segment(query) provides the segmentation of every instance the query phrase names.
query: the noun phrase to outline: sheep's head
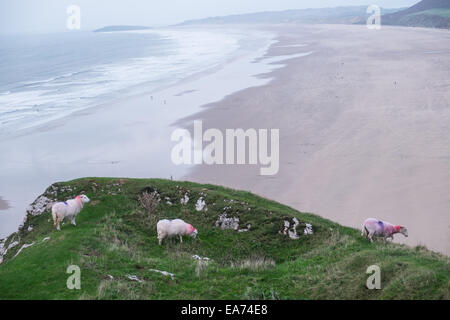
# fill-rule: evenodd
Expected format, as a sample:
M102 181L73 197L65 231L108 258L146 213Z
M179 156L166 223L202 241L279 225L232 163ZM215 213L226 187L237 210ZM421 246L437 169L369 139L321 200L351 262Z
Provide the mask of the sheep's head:
M401 233L406 237L408 237L408 233L407 228L399 225L395 226L395 229L396 233Z
M83 194L84 195L81 195L79 196L81 200L83 203L87 203L91 201L90 200L87 196Z
M198 233L197 229L196 229L191 225L189 223L188 228L189 228L188 232L189 236L194 237L192 238L196 238L196 237Z
M408 237L408 231L406 227L400 226L399 231L401 233L406 237Z

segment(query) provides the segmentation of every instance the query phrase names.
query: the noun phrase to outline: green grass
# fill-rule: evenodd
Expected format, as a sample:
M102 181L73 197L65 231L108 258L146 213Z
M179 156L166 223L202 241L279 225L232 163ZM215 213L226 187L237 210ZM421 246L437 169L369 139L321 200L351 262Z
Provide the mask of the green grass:
M361 237L359 230L342 226L313 214L301 213L284 205L244 192L215 186L156 179L126 179L86 178L52 185L58 189L57 200L66 200L84 191L92 200L78 216L76 228L66 221L59 233L53 228L49 211L35 217L29 216L23 229L7 238L6 245L17 239L21 243L9 251L0 267L0 299L449 299L450 271L449 258L420 247L412 248L401 245L379 241L372 244ZM156 221L162 218L181 218L195 226L200 231L197 238L184 237L183 244L173 239L158 245L156 237ZM138 197L143 191L156 189L162 198L154 217L149 217L138 201ZM239 217L241 226L251 225L250 231L223 230L215 226L218 215L224 212L224 207L229 217ZM366 268L374 263L381 267L381 290L370 290L365 287L367 277ZM77 264L81 270L81 290L69 290L66 286L68 265ZM296 229L300 237L294 240L280 233L284 220L295 217L301 222ZM195 211L195 203L200 196L204 197L208 211ZM304 223L312 223L313 235L303 235ZM174 279L149 270L163 270L175 274ZM36 243L13 258L22 245L31 242ZM209 262L192 259L193 254L211 258ZM186 192L190 199L185 207L179 202ZM130 281L126 275L136 275L143 283ZM31 232L26 231L29 225L34 226ZM50 196L51 187L44 194ZM167 204L166 196L173 204ZM48 241L41 240L50 237Z
M423 14L430 15L434 15L444 17L450 17L450 9L446 8L433 8L435 9L431 9L418 12L409 15L412 15L410 16Z

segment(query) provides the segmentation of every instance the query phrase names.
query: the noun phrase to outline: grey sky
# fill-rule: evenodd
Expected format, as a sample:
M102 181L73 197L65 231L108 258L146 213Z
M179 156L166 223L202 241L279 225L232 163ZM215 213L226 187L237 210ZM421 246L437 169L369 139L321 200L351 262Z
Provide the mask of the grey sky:
M42 32L65 31L67 15L66 8L73 3L81 8L81 29L89 30L107 25L141 25L154 26L178 23L185 20L214 16L263 11L294 9L376 4L382 7L391 8L406 7L418 2L420 0L0 0L0 33L37 33Z

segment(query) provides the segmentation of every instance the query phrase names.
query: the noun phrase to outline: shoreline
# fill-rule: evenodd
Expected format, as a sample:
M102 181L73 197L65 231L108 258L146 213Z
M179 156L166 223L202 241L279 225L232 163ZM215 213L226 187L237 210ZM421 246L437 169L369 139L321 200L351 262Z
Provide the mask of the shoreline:
M441 190L448 190L450 178L441 173L449 171L449 125L443 120L450 119L445 103L450 99L445 89L449 59L438 52L450 52L450 48L436 34L450 38L450 33L440 30L387 27L376 34L362 26L327 25L258 26L258 30L279 34L266 53L250 53L236 60L155 93L141 94L98 106L54 122L29 134L13 138L22 148L11 149L10 142L0 141L0 148L13 151L8 157L0 154L0 161L8 164L6 181L15 181L8 190L0 190L17 207L0 213L0 239L18 229L5 224L20 225L26 208L51 183L89 176L174 178L221 185L249 191L290 206L302 212L310 212L344 225L358 228L365 218L372 216L409 227L410 238L397 237L394 241L411 245L426 245L429 249L450 255L450 222L447 214L450 198ZM202 119L206 128L280 128L280 172L274 176L259 176L259 165L221 166L174 166L170 160L170 135L174 128L183 127L191 131L193 119ZM411 76L410 63L414 63L425 74L433 70L436 77L432 85L424 86L424 79ZM77 150L72 160L59 155L67 151L67 145ZM430 69L437 61L444 64L442 68ZM396 39L385 45L385 36ZM56 136L64 136L64 141L49 139ZM169 112L160 111L161 107L170 108ZM337 36L345 38L343 42L336 41ZM314 52L307 56L298 56L307 52ZM403 57L405 51L412 56Z
M202 111L179 121L189 130L194 119L202 119L204 129L217 128L223 132L228 128L280 128L280 170L276 176L259 176L259 165L197 165L183 178L200 183L213 183L241 190L246 190L290 206L302 212L310 212L344 225L359 229L366 218L375 217L392 223L405 225L409 231L409 238L397 236L394 241L412 246L424 245L433 250L450 256L450 218L448 214L450 198L444 191L450 189L450 124L450 97L448 75L450 66L450 42L450 31L440 30L387 27L374 32L362 26L328 25L271 27L281 33L278 46L272 46L267 55L292 54L300 51L314 51L313 55L287 61L288 66L264 76L275 78L267 85L249 88L233 94L218 102L204 106ZM299 48L298 43L308 44Z
M198 73L160 91L143 93L86 109L35 128L30 132L0 141L0 150L11 150L11 152L0 154L2 177L5 184L0 185L0 193L13 203L15 207L3 210L0 216L0 239L15 232L25 216L27 207L52 183L90 176L94 177L169 178L179 179L187 173L191 166L175 166L170 159L170 152L175 143L171 141L171 134L176 127L177 120L196 113L201 110L201 106L220 100L233 93L246 88L265 84L271 80L257 75L266 74L278 67L265 62L262 58L274 40L274 32L255 30L264 33L265 38L244 48L235 59L227 61L213 69Z

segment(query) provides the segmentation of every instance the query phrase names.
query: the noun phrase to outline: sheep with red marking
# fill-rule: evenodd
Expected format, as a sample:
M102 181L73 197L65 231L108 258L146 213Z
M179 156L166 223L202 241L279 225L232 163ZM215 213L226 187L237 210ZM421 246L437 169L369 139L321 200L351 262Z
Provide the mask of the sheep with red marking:
M187 223L180 219L168 220L169 219L164 219L157 222L157 230L159 245L161 245L163 239L172 237L177 236L179 237L181 244L182 242L182 236L188 235L194 238L197 236L198 231L191 225Z
M71 199L63 202L58 202L52 205L52 214L54 225L59 232L60 228L60 223L66 218L70 219L72 224L76 226L75 218L79 214L83 207L85 203L87 203L91 200L85 195L78 195L75 199Z
M369 218L364 221L362 228L362 236L364 236L373 243L373 236L382 237L385 239L389 238L393 239L394 234L400 233L407 237L408 237L408 232L406 227L398 225L394 225L388 222L379 220L374 218Z

